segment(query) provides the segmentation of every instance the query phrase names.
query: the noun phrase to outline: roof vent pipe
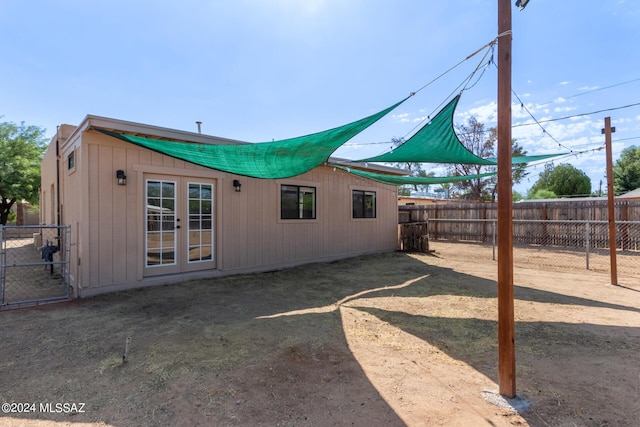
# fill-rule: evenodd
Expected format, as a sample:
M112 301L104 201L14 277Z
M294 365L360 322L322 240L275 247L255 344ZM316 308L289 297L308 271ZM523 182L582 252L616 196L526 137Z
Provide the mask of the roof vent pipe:
M198 133L201 134L201 126L202 122L201 121L197 121L195 122L197 125Z

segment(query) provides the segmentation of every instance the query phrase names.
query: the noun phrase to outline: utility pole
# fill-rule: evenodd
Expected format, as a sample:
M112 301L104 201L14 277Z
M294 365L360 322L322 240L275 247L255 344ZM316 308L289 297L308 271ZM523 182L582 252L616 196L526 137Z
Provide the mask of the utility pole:
M514 306L513 261L512 190L512 162L511 109L512 25L511 0L498 0L498 91L497 98L498 180L497 185L498 201L497 205L498 239L498 349L499 393L511 399L516 396L516 388Z
M599 197L602 197L602 178L599 183L599 191L598 193Z
M611 282L612 285L618 285L617 277L616 238L615 213L614 204L614 194L612 148L611 134L615 131L615 127L611 127L611 121L610 117L605 117L605 127L600 131L605 135L606 157L606 165L608 201L608 218L609 236L610 258Z

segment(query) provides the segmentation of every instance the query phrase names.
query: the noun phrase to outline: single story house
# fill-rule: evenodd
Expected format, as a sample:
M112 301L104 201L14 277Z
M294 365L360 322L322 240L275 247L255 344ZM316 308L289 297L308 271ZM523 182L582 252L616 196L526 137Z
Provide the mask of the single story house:
M323 262L370 253L392 251L398 247L397 187L357 176L327 163L292 178L272 179L251 178L204 167L110 136L108 132L162 140L206 144L242 145L247 143L195 133L89 115L78 126L60 125L51 141L42 163L40 223L71 226L70 283L75 298L125 289L233 274L266 271L314 262ZM350 164L371 171L401 175L403 171L382 166Z

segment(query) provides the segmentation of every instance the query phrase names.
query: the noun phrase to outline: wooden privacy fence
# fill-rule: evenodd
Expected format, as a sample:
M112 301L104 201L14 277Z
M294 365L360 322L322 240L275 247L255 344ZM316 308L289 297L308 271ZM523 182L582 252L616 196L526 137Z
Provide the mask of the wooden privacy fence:
M549 247L600 249L609 249L608 222L604 221L553 221L514 220L513 225L513 247L531 245ZM424 223L418 223L402 224L414 227L419 224L425 225L426 232L430 241L443 240L489 244L496 245L496 228L497 220L493 219L488 220L446 219L430 219ZM640 221L616 222L616 250L637 252L640 257Z
M597 200L593 201L525 202L513 204L513 238L514 244L575 247L608 248L609 244L607 221L607 200ZM495 203L465 203L451 203L422 206L399 206L399 223L420 223L430 221L428 228L429 238L433 240L440 239L489 243L495 238L493 224L497 217L497 208ZM640 234L637 229L640 218L640 200L615 200L616 244L618 249L636 251L640 250Z
M580 264L579 258L584 259L586 269L608 270L610 247L606 201L588 202L520 203L514 205L513 235L514 263L522 264L544 259L544 266L566 267ZM427 245L437 242L466 243L479 244L494 251L491 259L495 260L497 224L495 203L453 203L430 206L399 206L400 227L414 228L423 224L422 235L426 234ZM640 276L640 201L626 201L616 201L615 219L617 263L619 272L634 279Z
M513 219L517 220L596 221L606 221L608 217L607 200L598 199L593 201L575 200L545 202L541 201L526 201L513 204ZM431 219L497 219L497 203L451 202L421 206L399 206L399 223L422 222ZM615 221L640 221L640 200L632 200L616 199L614 203Z

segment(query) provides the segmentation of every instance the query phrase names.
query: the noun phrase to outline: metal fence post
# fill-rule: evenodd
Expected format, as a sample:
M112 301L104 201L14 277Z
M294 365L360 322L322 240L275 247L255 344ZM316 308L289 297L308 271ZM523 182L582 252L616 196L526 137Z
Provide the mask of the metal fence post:
M65 289L66 297L69 298L70 296L70 258L71 250L70 252L71 244L71 226L69 225L64 227L64 259L65 263L60 267L62 268L63 280L65 284Z
M588 220L587 220L585 224L585 237L586 257L586 269L589 270L589 264L590 244L590 224Z
M492 260L496 261L496 224L497 220L492 220Z

